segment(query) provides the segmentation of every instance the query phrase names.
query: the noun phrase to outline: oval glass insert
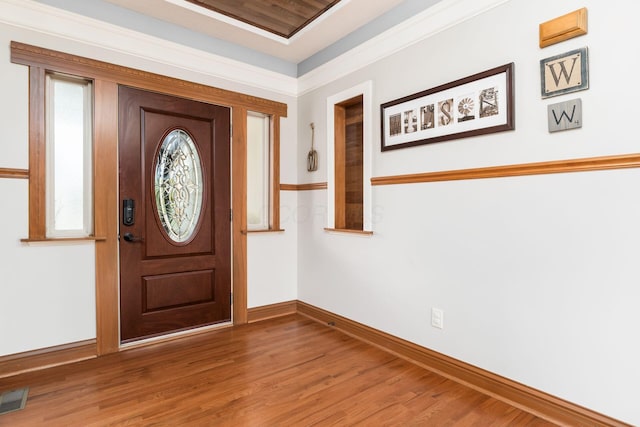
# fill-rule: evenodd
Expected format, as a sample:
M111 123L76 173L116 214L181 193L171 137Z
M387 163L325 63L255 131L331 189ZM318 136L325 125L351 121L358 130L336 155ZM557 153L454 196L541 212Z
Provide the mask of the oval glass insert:
M178 243L187 241L195 231L201 212L203 197L202 167L196 147L190 135L185 130L177 129L172 131L164 138L159 151L155 171L155 200L159 218L169 238Z

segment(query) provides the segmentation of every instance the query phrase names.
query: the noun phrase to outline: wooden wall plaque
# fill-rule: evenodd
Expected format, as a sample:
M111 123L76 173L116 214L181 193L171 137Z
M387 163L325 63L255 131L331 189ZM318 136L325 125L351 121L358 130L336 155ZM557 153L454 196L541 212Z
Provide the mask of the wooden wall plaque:
M587 33L587 8L582 8L577 10L543 23L539 27L539 42L541 48L573 38Z

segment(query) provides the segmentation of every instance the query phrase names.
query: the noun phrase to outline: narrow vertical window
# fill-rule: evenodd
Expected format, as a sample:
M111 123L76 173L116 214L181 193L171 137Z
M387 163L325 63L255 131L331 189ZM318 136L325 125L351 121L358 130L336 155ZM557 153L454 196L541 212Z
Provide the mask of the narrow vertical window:
M92 138L92 84L84 79L54 74L48 74L46 80L46 233L47 238L88 236L93 233Z
M335 105L335 152L335 225L336 229L357 230L363 230L363 112L363 96L361 95Z
M272 197L271 190L272 175L271 160L272 156L271 141L271 119L269 115L249 112L247 116L247 229L252 230L270 230Z
M327 98L327 231L345 231L366 234L372 234L373 221L371 203L371 161L372 157L371 142L373 138L373 85L370 80Z

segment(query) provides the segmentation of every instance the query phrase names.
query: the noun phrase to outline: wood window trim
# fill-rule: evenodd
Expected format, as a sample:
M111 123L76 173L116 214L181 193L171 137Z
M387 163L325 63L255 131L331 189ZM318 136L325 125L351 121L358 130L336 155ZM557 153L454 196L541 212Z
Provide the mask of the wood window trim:
M283 229L265 229L263 230L245 230L244 232L247 234L251 234L270 233L282 233L286 231Z
M21 242L58 242L81 241L99 241L106 240L106 237L93 235L85 236L61 237L48 237L46 227L47 222L46 215L47 204L46 197L46 125L45 106L46 76L48 70L40 66L29 66L29 175L29 215L28 238L21 239Z
M373 231L363 230L359 230L340 228L329 228L325 227L324 230L328 232L339 233L356 234L369 236L374 234L374 232Z
M88 58L12 41L11 46L11 59L13 63L53 70L94 79L101 80L153 90L186 98L206 102L216 101L218 105L234 107L241 107L251 111L258 111L282 117L287 117L287 105L282 103L258 97L209 86L109 63Z
M29 168L30 172L29 185L29 225L28 232L30 240L46 240L46 139L45 98L46 70L39 66L31 66L29 70Z
M280 119L276 116L272 116L271 121L272 133L270 161L270 190L271 194L270 213L271 220L269 226L269 231L285 231L280 229Z
M279 153L280 117L287 117L287 105L283 103L143 71L17 42L11 41L11 63L29 66L29 192L35 196L29 200L29 239L44 239L36 230L44 229L44 187L45 160L43 151L45 136L44 109L44 77L47 70L80 76L94 81L94 159L100 159L94 166L94 231L96 236L104 236L104 240L96 240L96 353L101 355L120 351L118 307L118 200L117 187L118 177L117 148L117 85L126 85L189 99L232 107L232 177L234 184L232 203L234 218L232 231L233 249L233 308L234 324L247 324L247 271L246 229L246 115L248 110L262 112L273 117L274 140ZM274 202L279 207L279 190L274 193ZM279 163L272 173L279 178ZM279 211L274 218L279 229Z
M280 183L280 191L299 191L322 190L327 190L328 186L327 182L319 182L317 183L298 184L294 184Z
M70 242L93 241L106 241L108 238L101 236L86 236L84 237L67 237L45 238L28 238L20 239L20 241L26 243L49 242Z
M345 169L346 159L345 155L346 143L345 141L346 137L346 114L345 107L341 104L334 105L334 186L335 190L334 197L334 205L335 229L346 229L346 211L345 190L346 173Z
M351 231L363 233L367 233L364 227L364 215L363 200L364 192L363 173L364 151L363 131L364 125L363 119L364 101L364 95L360 94L334 105L334 228L328 228L332 230ZM355 125L361 130L359 135L353 133Z
M21 179L29 179L29 170L27 169L4 168L0 168L0 178Z
M268 228L264 229L248 229L246 226L242 229L243 233L272 232L285 232L280 226L280 193L281 189L280 178L280 117L269 112L257 110L251 110L252 112L269 116L270 129L269 154L269 201L268 224Z
M335 94L328 97L326 106L327 128L326 152L327 162L327 207L328 211L326 229L332 230L357 229L342 223L341 218L347 215L353 215L355 211L348 213L346 207L347 199L343 205L340 194L340 183L350 181L349 176L342 177L339 168L346 162L340 152L343 145L347 147L347 143L343 144L339 140L346 132L345 125L351 124L351 118L361 117L358 115L351 117L348 124L346 114L341 115L339 110L353 100L361 100L362 110L362 182L362 199L361 203L362 225L357 227L366 233L373 231L371 209L372 198L371 183L371 164L372 160L371 143L373 136L373 82L369 80ZM285 188L291 190L299 190L291 186ZM351 204L358 204L358 200L352 200ZM319 188L303 188L306 189L321 189ZM343 209L346 215L341 214Z

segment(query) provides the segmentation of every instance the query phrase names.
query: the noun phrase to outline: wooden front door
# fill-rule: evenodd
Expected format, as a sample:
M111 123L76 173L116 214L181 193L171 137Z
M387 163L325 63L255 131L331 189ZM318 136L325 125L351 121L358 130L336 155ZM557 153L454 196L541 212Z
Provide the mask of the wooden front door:
M231 320L230 157L230 112L228 108L126 87L119 87L119 169L120 229L120 309L121 341L126 342L168 333Z

